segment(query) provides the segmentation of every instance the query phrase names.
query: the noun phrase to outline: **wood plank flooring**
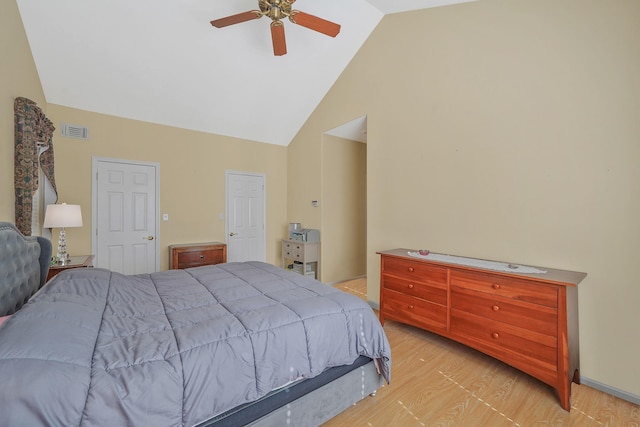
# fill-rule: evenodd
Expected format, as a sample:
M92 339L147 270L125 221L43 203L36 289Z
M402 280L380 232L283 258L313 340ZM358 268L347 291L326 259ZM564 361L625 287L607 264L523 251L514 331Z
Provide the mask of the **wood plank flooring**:
M497 360L440 336L392 321L386 321L384 327L392 348L392 384L383 386L374 397L367 397L326 423L325 427L361 426L382 427L398 426L405 427L447 427L452 426L477 427L547 426L608 427L640 427L640 406L631 403L583 385L572 384L572 410L566 413L560 406L555 391L543 383ZM357 279L335 285L336 287L366 299L366 279Z

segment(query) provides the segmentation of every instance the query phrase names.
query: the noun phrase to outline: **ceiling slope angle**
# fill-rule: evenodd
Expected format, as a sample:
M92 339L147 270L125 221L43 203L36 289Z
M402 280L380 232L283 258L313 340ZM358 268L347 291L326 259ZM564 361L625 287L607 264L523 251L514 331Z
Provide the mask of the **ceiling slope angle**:
M478 1L476 0L368 0L372 5L385 14L391 14L410 11L437 7L469 2Z
M427 8L434 4L441 5L442 0L325 0L321 1L297 0L295 8L341 25L340 33L334 38L284 20L287 37L288 55L274 56L268 20L253 20L221 30L211 27L210 20L258 8L258 0L188 0L184 1L154 0L91 2L84 0L16 0L47 102L92 112L238 138L285 146L289 144L384 15L395 3Z
M325 134L359 142L366 143L367 141L367 116L365 115L328 130L324 132Z

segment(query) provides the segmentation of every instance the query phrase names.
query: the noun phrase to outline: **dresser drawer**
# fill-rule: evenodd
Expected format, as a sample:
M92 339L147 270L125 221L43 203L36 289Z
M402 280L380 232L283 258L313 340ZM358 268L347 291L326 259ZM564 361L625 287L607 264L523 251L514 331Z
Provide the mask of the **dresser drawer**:
M212 265L226 262L226 245L222 243L212 243L208 244L182 244L169 246L170 258L170 269L182 269L196 267L206 265Z
M393 319L431 330L435 329L442 330L446 330L447 326L447 308L445 306L390 290L384 289L382 297L382 309L386 318Z
M292 250L286 249L288 250L283 250L283 256L286 258L297 260L302 260L304 256L303 251L299 250Z
M178 268L185 268L204 265L223 263L223 255L221 250L202 250L200 251L196 251L182 252L178 254Z
M535 284L529 281L517 279L517 278L481 273L460 271L456 270L451 272L451 285L486 293L497 295L516 300L528 302L554 308L558 305L557 287L549 285L539 284Z
M558 320L557 315L557 309L545 306L524 302L496 295L467 290L452 285L451 290L451 308L476 315L484 318L539 332L546 335L557 337Z
M429 283L423 283L420 281L407 280L387 275L383 275L383 285L385 290L392 290L410 296L417 297L441 305L447 305L447 289L446 284L437 283L433 282Z
M448 274L447 269L431 265L427 265L419 262L413 262L408 260L393 258L383 258L383 274L387 275L391 275L415 282L433 283L446 285L448 282Z
M283 241L282 246L283 251L300 252L304 251L304 244L291 242L292 241Z
M451 309L451 334L455 337L461 338L465 341L478 345L483 349L488 349L490 353L494 354L506 351L512 354L520 354L528 358L553 366L557 366L557 337L543 334L527 329L518 327L476 316L467 312Z

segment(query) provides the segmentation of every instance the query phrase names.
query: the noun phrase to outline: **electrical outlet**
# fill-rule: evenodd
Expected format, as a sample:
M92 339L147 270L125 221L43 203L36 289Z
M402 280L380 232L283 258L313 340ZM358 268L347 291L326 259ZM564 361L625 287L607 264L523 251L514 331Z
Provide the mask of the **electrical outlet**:
M162 215L163 222L164 221L169 221L169 214L166 213Z

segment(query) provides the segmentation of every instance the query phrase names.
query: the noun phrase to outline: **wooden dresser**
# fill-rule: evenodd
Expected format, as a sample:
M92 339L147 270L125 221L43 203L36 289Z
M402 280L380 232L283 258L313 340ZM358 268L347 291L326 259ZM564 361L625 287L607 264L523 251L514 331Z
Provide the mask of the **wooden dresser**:
M169 246L169 269L181 269L213 264L226 263L227 257L227 248L226 244L218 242L209 242L205 243L174 244Z
M545 274L516 274L429 260L408 255L408 249L396 249L381 252L380 319L382 324L389 319L416 326L452 339L496 358L540 380L557 390L562 408L570 411L571 381L579 383L578 303L577 285L586 277L585 273L543 268Z

